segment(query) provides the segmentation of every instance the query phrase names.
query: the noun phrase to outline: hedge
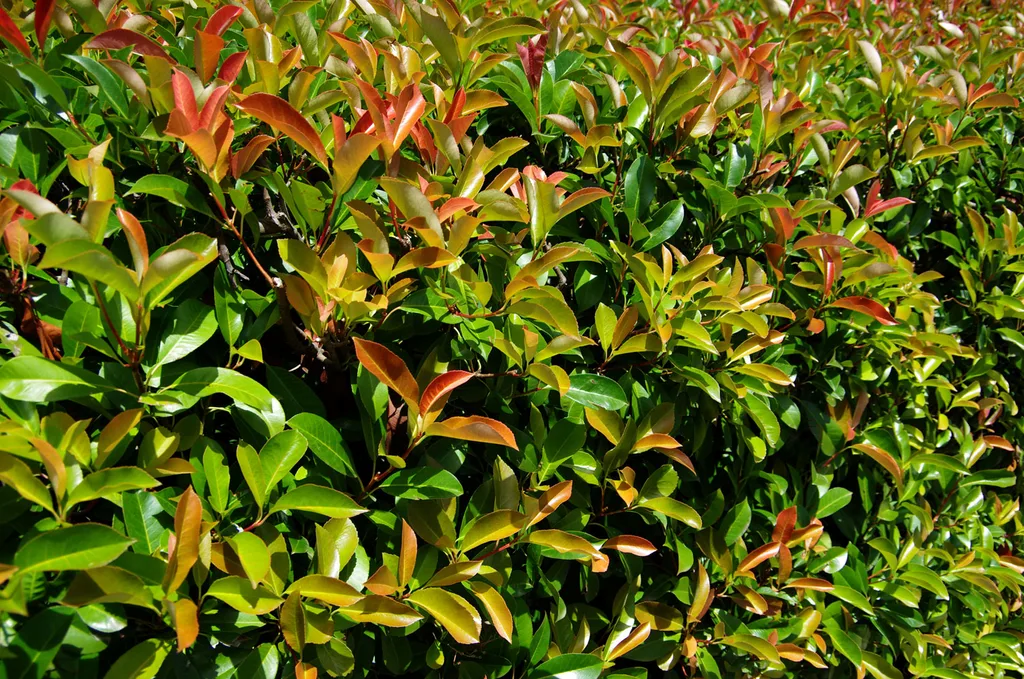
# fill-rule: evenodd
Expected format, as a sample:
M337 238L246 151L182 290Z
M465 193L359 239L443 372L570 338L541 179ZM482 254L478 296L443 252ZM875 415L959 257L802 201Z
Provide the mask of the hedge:
M416 676L485 678L1014 677L1024 672L1021 377L1024 364L1023 118L1024 14L1005 0L812 0L743 2L574 0L245 0L241 3L7 0L0 9L0 322L0 677L225 678Z

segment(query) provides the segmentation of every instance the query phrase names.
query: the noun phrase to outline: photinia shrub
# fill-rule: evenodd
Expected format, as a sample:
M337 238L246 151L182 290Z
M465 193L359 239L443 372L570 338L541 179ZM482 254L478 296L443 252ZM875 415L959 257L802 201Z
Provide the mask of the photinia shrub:
M1020 7L1002 0L801 0L754 3L476 0L165 2L14 0L0 7L0 677L464 677L468 678L1013 677L1024 673L1021 373L1024 368L1024 170Z

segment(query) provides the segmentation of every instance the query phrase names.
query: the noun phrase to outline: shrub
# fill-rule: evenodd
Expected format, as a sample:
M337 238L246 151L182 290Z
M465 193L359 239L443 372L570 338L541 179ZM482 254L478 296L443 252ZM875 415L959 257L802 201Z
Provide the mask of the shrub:
M324 2L136 3L41 0L0 10L0 141L3 355L0 371L0 655L5 677L286 677L401 675L482 678L701 676L1020 677L1024 638L1019 395L1024 351L1024 242L1018 221L1023 191L1020 18L1011 2L863 2L665 3L366 0Z

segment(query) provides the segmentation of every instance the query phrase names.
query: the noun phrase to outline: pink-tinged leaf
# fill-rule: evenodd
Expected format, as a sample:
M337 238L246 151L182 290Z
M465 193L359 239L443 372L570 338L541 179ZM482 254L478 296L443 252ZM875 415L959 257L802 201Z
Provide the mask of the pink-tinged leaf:
M210 18L204 29L205 32L216 35L221 36L230 26L243 12L243 8L235 5L225 5L217 10Z
M832 591L834 585L826 580L817 578L806 577L802 578L797 578L789 581L784 587L788 588L807 589L817 591L828 592Z
M655 546L649 541L642 537L631 535L621 535L608 540L602 545L601 549L608 549L618 551L643 557L651 554L657 551Z
M865 210L864 217L865 219L888 210L915 203L906 197L896 197L887 200L878 202L873 205L868 205Z
M12 45L17 49L26 57L31 59L31 50L24 36L8 13L0 6L0 37Z
M141 280L148 269L149 259L148 243L142 226L134 216L125 210L119 208L115 211L125 233L139 279Z
M240 72L248 55L248 50L240 52L234 53L225 58L219 73L219 78L228 83L233 83Z
M257 135L248 142L245 147L233 156L231 160L232 175L237 178L246 173L255 163L266 149L275 139L267 135Z
M834 301L830 306L851 310L871 316L884 325L898 325L899 321L895 320L885 307L879 303L867 297L861 296L849 296Z
M183 73L175 69L171 79L172 89L176 110L181 112L188 126L188 131L192 132L199 128L199 118L195 96L191 83Z
M41 53L48 33L51 22L53 9L55 4L55 0L37 0L35 5L34 24L35 32Z
M460 211L464 211L468 212L473 210L480 206L480 205L471 199L462 197L457 197L449 200L440 208L436 211L439 221L443 222L450 218Z
M328 162L325 148L317 132L303 116L285 100L273 95L258 92L247 97L235 106L241 110L287 135L316 158L322 165L327 166Z
M396 355L381 344L361 339L355 337L354 342L357 358L362 366L387 386L399 394L406 402L411 410L417 409L420 395L419 388L413 376L403 361Z
M518 450L514 435L507 426L493 419L476 416L468 417L454 417L440 422L436 422L427 429L426 434L432 436L438 436L460 440L503 445Z
M161 46L150 38L140 33L128 29L116 28L104 32L96 36L86 45L86 49L101 49L116 50L131 47L136 54L160 58L174 62Z
M446 402L452 391L472 379L474 374L470 372L459 370L451 370L433 379L423 392L419 404L420 411L424 416L432 412L439 412Z
M558 210L556 220L561 218L591 203L595 202L611 195L608 191L595 187L589 187L578 190L564 200Z
M844 237L833 234L818 234L805 237L797 241L794 245L795 250L823 247L837 247L856 248L855 244Z

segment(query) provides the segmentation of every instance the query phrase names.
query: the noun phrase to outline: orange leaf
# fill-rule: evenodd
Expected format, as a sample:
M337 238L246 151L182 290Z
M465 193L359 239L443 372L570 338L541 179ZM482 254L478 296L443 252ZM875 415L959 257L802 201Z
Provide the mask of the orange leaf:
M632 535L621 535L608 540L602 545L602 549L609 549L639 556L647 556L657 551L655 546L649 541L641 537Z
M553 486L543 493L538 500L538 507L527 522L527 528L534 525L555 511L555 509L570 498L572 494L572 480L563 481Z
M468 417L453 417L441 422L434 423L426 431L427 435L506 446L518 450L514 435L507 426L493 419L477 416Z
M214 76L225 42L220 36L200 30L195 32L194 45L194 60L199 77L204 83L209 81Z
M396 392L404 399L411 410L417 410L419 401L419 388L413 376L400 358L381 344L356 338L354 340L356 354L360 364L387 386Z
M774 530L772 536L772 541L784 543L788 541L794 529L797 516L796 507L794 506L783 510L778 514Z
M264 122L287 135L316 158L322 165L327 166L328 162L325 148L315 129L301 114L286 101L276 96L264 93L256 93L247 97L235 106L241 110Z
M892 475L898 487L902 490L903 482L903 472L896 460L890 453L872 444L859 443L852 446L852 447L868 455Z
M148 270L149 254L147 240L142 226L133 215L125 210L118 208L116 213L125 233L139 279L141 280Z
M199 545L201 537L202 505L198 496L191 486L179 497L174 523L175 544L170 556L164 582L165 592L172 592L180 586L199 557Z
M402 538L400 550L398 570L399 570L398 576L399 584L405 586L411 581L416 564L417 552L417 539L415 533L408 523L403 518L402 523Z
M234 154L231 160L232 171L232 175L237 178L246 173L256 162L268 146L274 141L273 137L266 135L258 135L251 139L238 153Z
M101 49L116 50L131 46L136 54L161 58L173 62L171 58L161 46L150 38L140 33L128 29L116 28L106 31L96 36L86 45L86 49Z
M464 384L473 378L474 374L466 371L458 370L452 370L434 378L424 391L419 402L420 413L424 417L433 414L439 413L446 403L451 392L458 387Z
M182 652L191 646L197 638L199 632L198 611L196 604L191 599L183 598L174 603L174 625L177 635L178 651Z
M0 6L0 36L16 48L26 57L30 59L32 57L30 48L23 34L8 13Z
M871 316L884 325L899 325L899 321L894 319L884 306L877 302L867 297L861 296L848 296L832 302L830 306L842 308L865 314Z
M739 573L747 573L763 562L774 557L779 553L781 546L780 542L771 542L756 549L748 554L739 565L736 572Z
M823 579L806 577L804 578L796 578L784 586L787 588L795 588L808 589L816 591L830 592L833 588L833 584Z

